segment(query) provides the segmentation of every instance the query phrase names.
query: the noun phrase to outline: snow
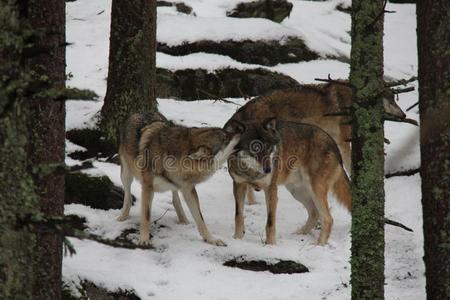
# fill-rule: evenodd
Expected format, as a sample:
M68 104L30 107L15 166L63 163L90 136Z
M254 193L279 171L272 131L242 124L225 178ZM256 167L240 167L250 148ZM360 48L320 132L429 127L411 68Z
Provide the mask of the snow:
M130 250L114 248L86 240L70 239L77 251L76 255L64 257L63 274L66 281L76 284L80 279L88 279L111 290L132 289L143 299L350 299L350 235L351 217L334 199L330 200L334 224L329 243L326 247L314 246L319 230L305 237L291 234L306 221L306 210L282 188L278 212L277 246L263 246L266 210L262 193L257 193L257 205L245 207L246 221L246 234L243 240L233 240L234 206L230 178L224 165L210 180L198 186L201 208L210 232L227 243L228 247L214 247L203 242L184 204L191 223L187 226L178 224L169 193L156 194L151 218L159 221L152 228L154 250ZM173 45L204 39L221 40L231 39L235 40L282 39L288 36L302 37L308 46L325 57L338 57L291 64L281 64L271 67L240 63L226 56L206 53L197 53L177 57L157 52L157 66L173 70L192 68L202 68L211 72L224 68L250 69L261 67L288 75L302 83L313 83L316 77L346 78L349 72L348 60L350 49L350 15L334 10L337 4L348 0L322 2L296 1L290 17L279 24L263 19L238 19L225 17L226 11L234 7L241 0L186 0L185 3L193 7L196 16L186 16L166 7L158 9L158 40ZM67 49L67 71L74 75L66 82L70 86L93 89L100 97L98 101L67 101L66 129L94 127L105 96L108 57L110 12L111 2L106 0L67 2L67 41L73 43ZM420 193L420 176L394 177L385 181L386 201L386 216L413 228L413 233L406 232L396 227L386 226L386 299L425 299L425 291ZM415 30L415 6L407 4L397 5L388 3L387 9L398 13L386 15L385 34L385 75L396 80L417 74L417 58ZM222 126L228 119L247 100L241 99L228 99L231 103L209 100L187 102L167 99L158 99L160 111L171 120L187 126ZM386 136L391 142L386 148L386 172L419 167L420 161L417 126L388 122L385 126ZM116 222L119 210L99 210L76 204L65 205L65 213L86 217L90 232L109 238L117 238L125 229L138 228L140 185L134 181L131 192L139 199L131 210L131 218L124 222ZM289 259L303 263L310 269L309 273L294 275L276 275L266 272L254 272L221 266L225 260L239 256L270 261ZM115 164L93 161L94 168L83 171L89 174L109 176L113 183L120 186L120 168ZM417 101L417 91L400 95L399 105L405 109ZM67 142L67 153L82 149L77 145ZM82 163L66 156L66 165L76 165ZM413 109L407 117L418 120L417 109Z

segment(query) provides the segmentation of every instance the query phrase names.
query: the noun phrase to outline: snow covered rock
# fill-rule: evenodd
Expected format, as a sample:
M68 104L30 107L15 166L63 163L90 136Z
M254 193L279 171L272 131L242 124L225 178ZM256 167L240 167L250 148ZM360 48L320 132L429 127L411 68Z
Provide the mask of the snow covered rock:
M213 72L203 69L188 69L172 71L164 69L157 69L157 82L156 93L158 98L173 98L187 100L212 99L217 99L231 97L246 97L259 95L267 93L276 89L291 88L300 85L297 81L286 75L260 68L243 70L231 68L224 68Z
M294 5L286 0L259 0L257 1L240 3L232 10L227 12L227 17L248 18L265 18L280 23L287 17L289 16L293 6Z

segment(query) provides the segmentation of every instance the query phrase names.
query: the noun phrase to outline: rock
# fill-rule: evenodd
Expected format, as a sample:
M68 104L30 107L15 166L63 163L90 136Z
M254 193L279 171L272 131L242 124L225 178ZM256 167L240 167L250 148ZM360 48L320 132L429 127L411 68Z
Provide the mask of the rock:
M173 98L187 100L214 99L218 99L230 97L245 97L261 95L277 89L291 88L299 86L299 83L287 75L270 71L262 68L241 70L229 68L218 70L214 72L209 72L203 69L190 69L171 71L164 69L157 69L157 84L156 93L158 98Z
M120 209L123 204L123 199L124 193L122 188L115 186L107 176L94 177L83 173L75 172L77 173L68 173L65 177L65 204L75 203L85 205L97 209ZM133 196L133 202L136 200Z
M285 0L259 0L257 1L240 3L233 9L227 12L227 17L248 18L265 18L279 23L289 16L293 6L293 4Z
M274 274L287 274L302 273L309 272L309 269L305 266L299 263L295 262L291 260L281 260L274 264L270 264L264 261L260 260L253 260L247 261L240 257L239 258L226 261L223 265L230 267L235 267L246 270L255 271L268 271Z
M73 129L66 132L66 138L72 142L83 147L87 149L87 151L75 151L67 155L74 159L80 160L84 160L89 158L108 157L114 155L117 151L116 147L111 143L105 140L102 135L101 131L98 129L93 129L86 128L82 129Z
M178 12L183 13L188 15L192 14L194 15L192 7L182 2L175 2L161 1L157 1L157 6L160 7L170 7L174 6Z
M115 291L110 291L90 281L86 280L82 280L77 288L76 286L77 291L72 291L73 287L72 289L67 283L63 282L62 291L62 300L83 300L87 299L104 300L140 300L141 298L137 296L135 292L131 290L119 289ZM79 294L76 297L75 294Z
M159 42L157 47L158 51L168 54L178 56L186 55L191 53L202 52L225 55L243 63L256 64L268 66L273 66L282 63L293 63L313 60L319 58L318 54L309 49L301 39L297 37L289 37L281 41L261 41L243 40L239 41L229 40L217 42L218 41L204 40L191 43L185 43L174 46L169 46Z

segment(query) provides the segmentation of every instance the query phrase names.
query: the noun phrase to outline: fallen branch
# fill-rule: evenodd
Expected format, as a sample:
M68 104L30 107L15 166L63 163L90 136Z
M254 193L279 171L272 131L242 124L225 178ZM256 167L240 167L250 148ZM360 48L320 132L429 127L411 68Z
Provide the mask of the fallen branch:
M350 116L350 113L349 112L341 111L337 111L339 112L335 112L327 113L323 115L324 117L331 116Z
M393 94L398 94L410 92L415 90L415 87L406 87L408 88L392 89Z
M415 120L407 118L404 118L404 119L389 115L385 115L384 120L386 121L397 122L404 123L408 123L417 126L419 126L418 122Z
M351 86L349 82L346 80L335 80L331 78L330 74L328 74L328 78L326 79L316 78L313 80L323 82L334 83L343 85L347 86Z
M410 228L396 221L390 220L392 219L384 218L384 222L385 224L398 227L410 232L412 232L414 231Z
M420 168L414 168L416 169L411 169L400 171L398 171L390 173L385 174L385 178L389 178L397 176L411 176L416 174L420 172Z
M385 83L385 86L388 87L393 87L401 85L405 85L409 83L413 82L417 80L417 78L418 77L414 76L408 79L403 79L396 81L389 82Z
M419 102L417 102L415 103L406 109L407 112L414 108L414 107L418 106Z
M138 245L131 242L108 239L102 238L101 236L73 228L71 223L74 219L69 216L53 216L33 215L26 217L19 222L18 226L28 226L33 229L40 232L52 232L60 234L65 237L72 237L84 240L85 239L94 241L106 245L117 248L134 249L153 249L153 247L149 245ZM74 249L70 243L66 244L70 253L74 253Z

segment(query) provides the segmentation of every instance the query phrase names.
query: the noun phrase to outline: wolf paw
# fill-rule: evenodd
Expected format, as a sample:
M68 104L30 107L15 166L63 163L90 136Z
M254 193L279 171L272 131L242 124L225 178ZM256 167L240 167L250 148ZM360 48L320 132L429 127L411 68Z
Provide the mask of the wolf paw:
M242 239L244 236L245 235L245 231L243 230L241 231L234 232L236 233L233 235L234 240L235 239Z
M139 242L137 243L141 246L150 246L150 241L147 237L147 239L140 238Z
M206 242L212 245L226 247L227 245L227 244L223 242L223 241L219 239L213 239L215 238L206 240Z
M122 215L122 214L115 219L120 222L127 220L129 217L129 215Z

